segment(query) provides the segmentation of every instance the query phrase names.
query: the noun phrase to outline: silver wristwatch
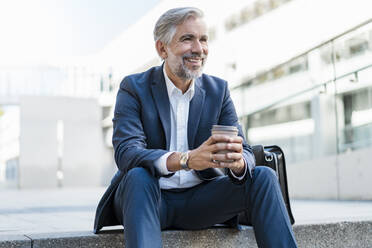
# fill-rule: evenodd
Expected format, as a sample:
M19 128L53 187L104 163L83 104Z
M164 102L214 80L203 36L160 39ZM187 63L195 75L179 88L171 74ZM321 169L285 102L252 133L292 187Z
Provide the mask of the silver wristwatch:
M188 166L189 153L188 151L186 152L181 153L180 162L181 168L184 170L188 171L191 169Z

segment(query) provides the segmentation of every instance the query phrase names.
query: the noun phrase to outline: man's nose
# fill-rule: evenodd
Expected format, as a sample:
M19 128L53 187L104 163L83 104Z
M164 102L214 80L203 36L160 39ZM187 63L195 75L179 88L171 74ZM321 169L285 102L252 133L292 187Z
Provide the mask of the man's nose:
M193 43L192 49L192 53L202 54L203 52L203 47L200 41L199 40L195 40Z

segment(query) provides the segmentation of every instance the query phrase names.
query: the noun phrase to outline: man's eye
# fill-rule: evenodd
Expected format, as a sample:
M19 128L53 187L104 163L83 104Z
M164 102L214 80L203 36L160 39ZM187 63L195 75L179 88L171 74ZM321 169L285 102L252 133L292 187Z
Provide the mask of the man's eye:
M200 42L207 42L208 40L208 36L204 36L200 37Z

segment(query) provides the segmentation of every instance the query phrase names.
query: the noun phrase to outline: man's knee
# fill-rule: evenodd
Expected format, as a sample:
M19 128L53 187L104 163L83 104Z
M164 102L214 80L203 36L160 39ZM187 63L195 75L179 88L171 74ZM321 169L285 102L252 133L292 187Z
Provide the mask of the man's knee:
M145 180L150 178L152 177L149 172L145 169L141 167L136 167L131 169L127 172L126 177L129 178L137 180L145 179Z
M128 172L122 180L123 180L120 185L122 187L126 189L125 191L127 192L134 193L140 191L145 191L152 188L156 190L159 186L158 184L158 180L153 176L145 169L141 167L137 167L129 170Z
M277 183L278 181L278 179L275 171L272 169L268 167L264 166L259 166L257 167L256 168L255 166L253 178L254 176L254 181L257 182L257 181L261 183L267 181L265 182L270 182Z

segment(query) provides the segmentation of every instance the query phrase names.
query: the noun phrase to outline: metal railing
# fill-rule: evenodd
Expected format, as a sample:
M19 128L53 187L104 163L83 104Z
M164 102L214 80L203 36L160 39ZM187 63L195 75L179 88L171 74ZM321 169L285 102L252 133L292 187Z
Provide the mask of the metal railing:
M372 68L372 64L363 67L357 70L349 72L334 78L335 79L329 80L325 82L320 83L295 93L284 97L269 104L249 112L245 115L251 115L272 109L281 104L295 98L322 87L326 88L326 85L333 83L344 78L346 78L352 75L357 79L358 77L358 73L368 69Z

